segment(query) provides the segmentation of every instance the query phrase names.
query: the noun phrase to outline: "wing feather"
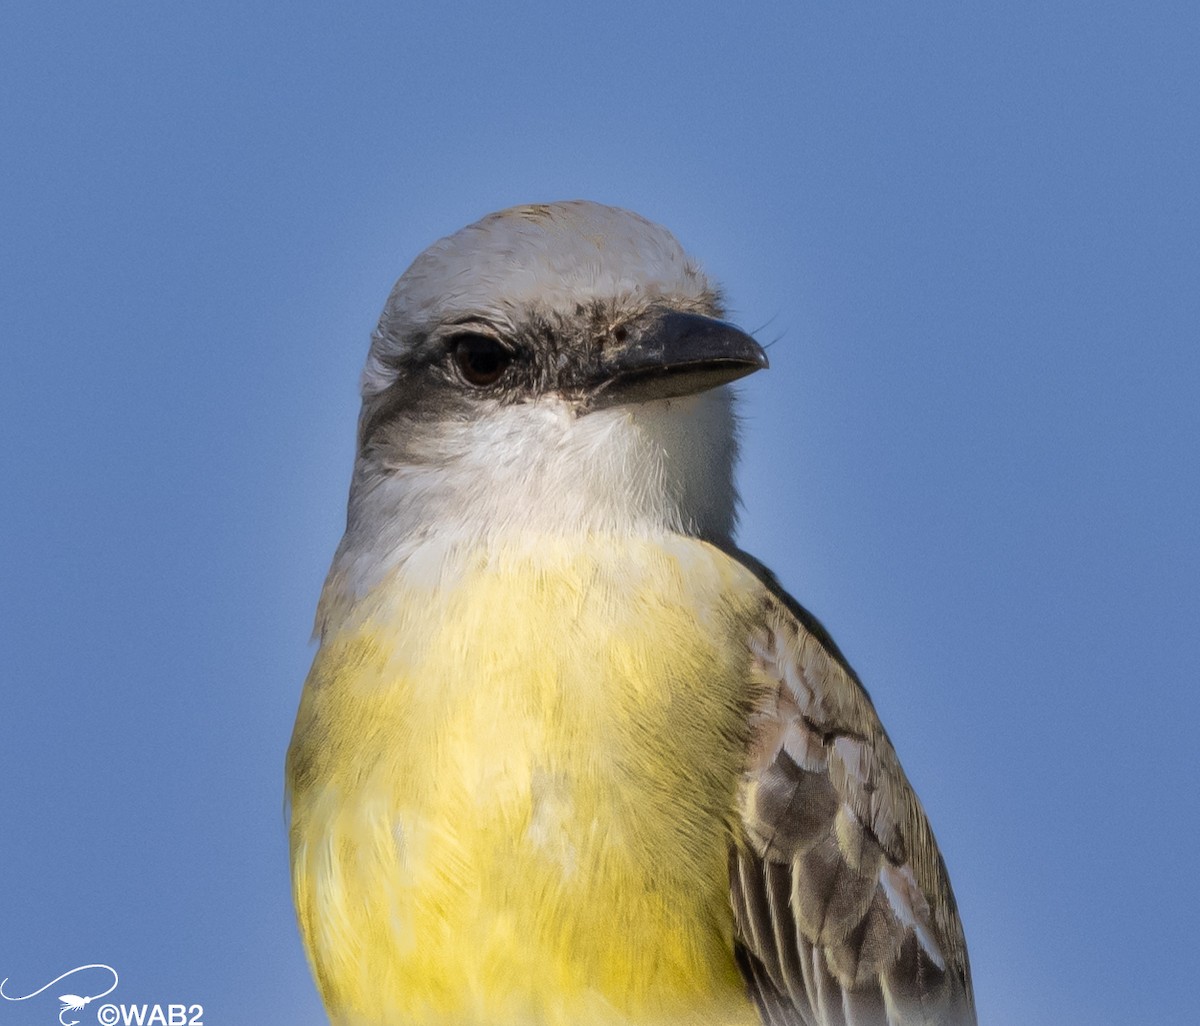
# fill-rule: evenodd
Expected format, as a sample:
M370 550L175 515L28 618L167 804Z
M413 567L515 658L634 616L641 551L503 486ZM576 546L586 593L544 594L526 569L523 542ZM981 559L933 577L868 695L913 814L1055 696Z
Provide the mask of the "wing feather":
M976 1022L965 940L946 871L925 816L865 690L821 626L762 573L765 583L761 621L749 641L755 690L751 747L740 797L740 827L730 862L731 890L742 973L766 1023L787 1026L971 1026Z

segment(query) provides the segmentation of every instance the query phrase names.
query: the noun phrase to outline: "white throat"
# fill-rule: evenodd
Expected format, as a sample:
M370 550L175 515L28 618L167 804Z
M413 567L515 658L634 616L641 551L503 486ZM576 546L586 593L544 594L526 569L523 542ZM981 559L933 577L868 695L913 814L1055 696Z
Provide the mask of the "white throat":
M694 396L594 411L581 416L561 399L494 407L485 418L407 424L398 451L359 460L352 483L347 529L331 568L322 605L360 598L393 573L415 561L426 574L430 564L463 549L548 536L681 534L728 542L734 528L736 497L732 476L736 452L735 425L730 389L723 387Z

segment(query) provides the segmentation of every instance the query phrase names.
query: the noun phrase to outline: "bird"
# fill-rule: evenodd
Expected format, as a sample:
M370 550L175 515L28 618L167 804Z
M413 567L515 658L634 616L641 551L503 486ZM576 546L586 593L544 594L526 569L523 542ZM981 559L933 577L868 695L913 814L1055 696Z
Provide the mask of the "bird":
M286 762L292 889L302 941L329 1019L337 1026L902 1026L977 1022L965 938L946 868L926 816L864 687L822 624L785 592L772 571L736 546L737 380L768 367L764 346L727 320L722 292L666 228L620 207L575 201L517 206L490 215L430 245L391 290L367 354L346 525L317 605L314 661L303 688Z

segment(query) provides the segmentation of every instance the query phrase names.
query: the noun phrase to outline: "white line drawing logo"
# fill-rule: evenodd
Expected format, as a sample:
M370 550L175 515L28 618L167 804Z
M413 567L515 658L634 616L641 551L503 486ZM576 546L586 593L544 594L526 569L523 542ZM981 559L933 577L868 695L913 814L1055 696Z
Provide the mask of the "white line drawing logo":
M113 975L113 981L106 991L88 996L82 996L74 994L64 994L57 997L63 1006L58 1015L61 1026L77 1026L79 1020L66 1021L62 1018L66 1012L81 1010L89 1003L110 993L116 988L118 981L118 974L112 967L104 964L90 964L77 967L60 975L37 990L20 997L14 997L3 992L9 978L0 981L0 996L9 1001L22 1001L36 996L63 979L75 973L90 969L104 969Z

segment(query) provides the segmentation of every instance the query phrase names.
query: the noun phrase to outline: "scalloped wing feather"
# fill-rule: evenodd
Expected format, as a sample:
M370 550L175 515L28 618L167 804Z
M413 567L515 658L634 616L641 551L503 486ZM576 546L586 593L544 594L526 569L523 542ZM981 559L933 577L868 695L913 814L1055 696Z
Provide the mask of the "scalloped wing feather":
M766 1024L785 1026L974 1026L976 1020L965 940L945 867L925 816L867 694L821 627L768 580L762 622L749 641L757 701L751 718L753 739L740 795L741 836L731 853L730 878L742 973Z

